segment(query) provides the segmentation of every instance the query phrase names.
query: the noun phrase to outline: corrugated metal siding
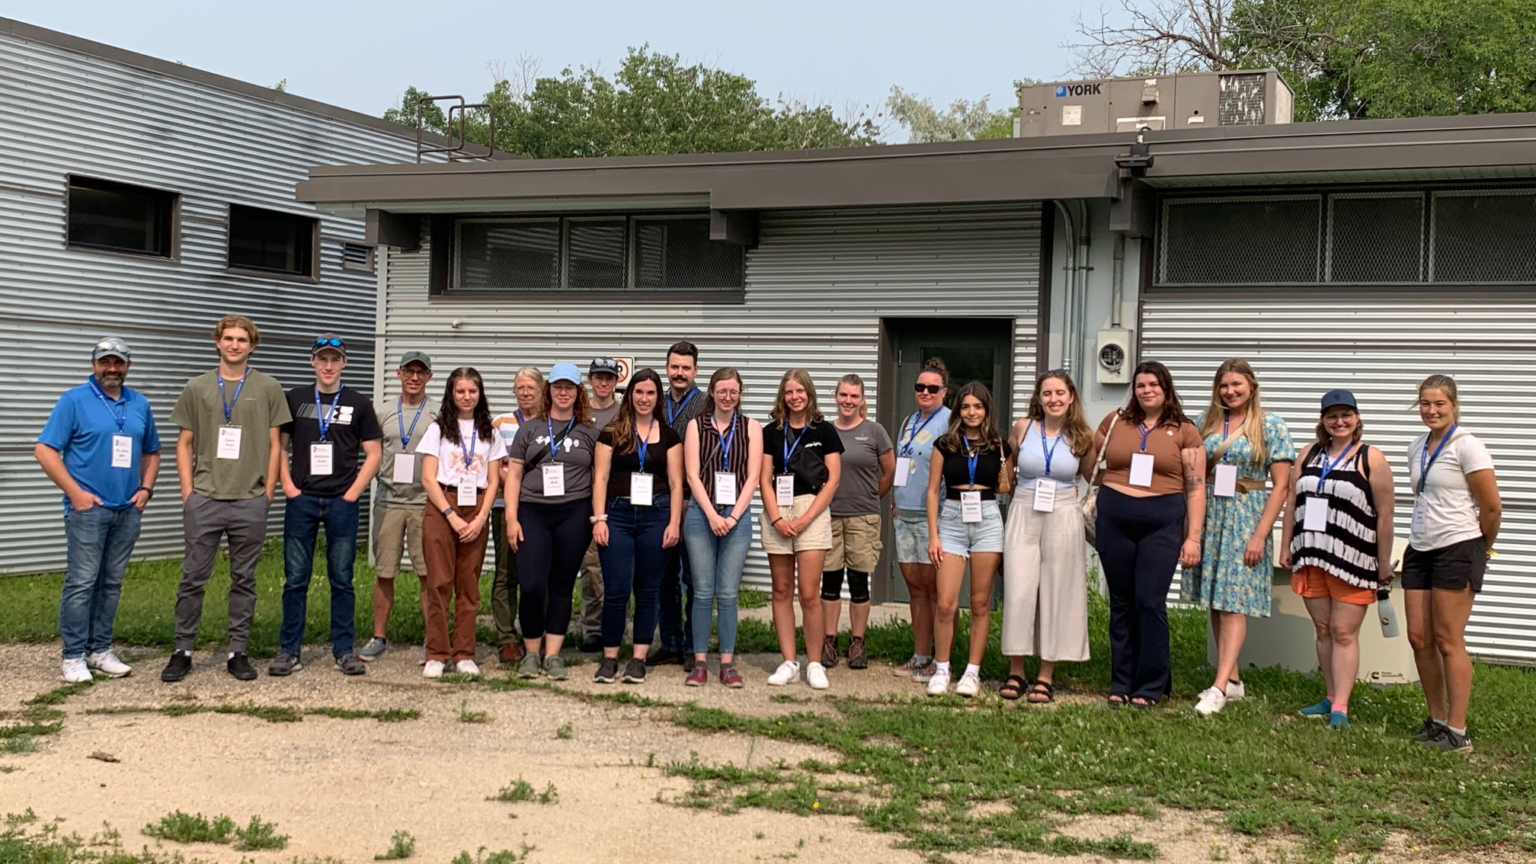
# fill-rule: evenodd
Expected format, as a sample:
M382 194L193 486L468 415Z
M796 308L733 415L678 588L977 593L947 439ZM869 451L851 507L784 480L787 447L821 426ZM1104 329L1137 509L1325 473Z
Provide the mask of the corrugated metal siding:
M440 369L472 364L485 376L494 406L510 406L514 370L530 363L544 369L557 360L573 360L583 366L596 355L634 356L638 366L662 367L667 346L680 339L694 340L701 348L701 381L721 365L739 368L745 380L744 408L756 418L767 418L782 371L797 365L810 370L825 413L833 412L832 389L840 375L855 371L866 379L872 411L877 400L879 326L882 317L1015 318L1014 405L1027 402L1035 368L1040 261L1040 207L1033 204L1004 208L795 212L763 215L759 246L747 254L745 303L670 303L657 299L625 304L440 302L428 299L427 252L389 254L381 351L392 357L415 347L429 352ZM756 545L747 569L747 583L767 586L767 561Z
M363 240L363 225L293 202L293 188L312 165L399 162L414 159L414 141L24 40L0 38L0 196L0 343L14 379L0 423L0 573L62 569L65 554L58 493L31 458L36 436L59 394L89 375L88 345L105 332L123 336L136 351L129 385L148 393L159 423L166 457L137 551L141 558L181 554L181 534L170 410L185 381L214 365L210 328L218 317L231 311L250 315L263 330L254 364L292 386L310 379L307 347L317 332L331 329L348 337L351 358L346 381L372 391L375 281L371 274L342 270L342 243ZM147 186L180 194L180 254L176 261L66 250L66 186L69 173ZM320 217L322 244L318 284L225 270L226 214L231 202ZM274 526L280 526L281 508L273 508Z
M1418 382L1431 373L1451 374L1459 384L1464 427L1485 442L1493 455L1504 505L1499 551L1475 604L1467 633L1470 650L1484 657L1536 662L1536 501L1536 454L1529 445L1530 430L1536 427L1536 409L1527 395L1536 388L1536 366L1511 360L1528 353L1536 315L1536 301L1471 299L1448 293L1445 300L1401 300L1378 295L1286 299L1273 293L1216 300L1178 299L1148 295L1143 301L1141 357L1166 362L1179 383L1191 415L1207 405L1211 375L1222 361L1233 356L1249 359L1262 382L1264 407L1286 418L1299 449L1315 439L1318 400L1324 391L1340 386L1352 390L1360 402L1367 442L1385 451L1397 482L1396 532L1407 536L1412 497L1407 484L1406 448L1424 429L1412 404Z

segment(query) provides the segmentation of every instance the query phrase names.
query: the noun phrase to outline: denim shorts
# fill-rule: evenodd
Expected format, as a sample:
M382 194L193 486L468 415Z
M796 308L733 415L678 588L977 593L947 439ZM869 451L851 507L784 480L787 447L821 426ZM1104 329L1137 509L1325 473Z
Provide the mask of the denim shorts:
M981 522L969 523L962 522L961 502L945 500L937 521L943 554L969 557L972 552L989 553L1002 553L1004 549L1004 524L998 504L995 500L981 502Z
M928 529L926 515L919 511L901 510L893 521L894 535L898 564L923 564L931 566L932 562L928 555Z

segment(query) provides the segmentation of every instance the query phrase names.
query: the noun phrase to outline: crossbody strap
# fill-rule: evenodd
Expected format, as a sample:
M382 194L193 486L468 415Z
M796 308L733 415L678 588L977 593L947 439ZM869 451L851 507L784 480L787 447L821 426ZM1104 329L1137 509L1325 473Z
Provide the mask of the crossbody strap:
M1105 466L1105 456L1107 452L1107 447L1114 428L1120 416L1118 410L1111 422L1097 456L1094 469L1088 481L1090 486L1094 484Z

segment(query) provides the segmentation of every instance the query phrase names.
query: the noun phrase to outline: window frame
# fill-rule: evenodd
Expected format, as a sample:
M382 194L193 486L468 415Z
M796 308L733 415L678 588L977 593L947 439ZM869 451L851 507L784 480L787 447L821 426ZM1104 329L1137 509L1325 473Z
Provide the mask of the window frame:
M65 202L63 245L67 250L101 254L126 256L138 260L157 260L179 262L181 248L181 193L167 189L82 174L66 173L64 194ZM92 186L99 191L111 191L111 186L117 189L146 193L159 199L164 223L159 232L163 251L155 252L73 241L70 237L73 211L73 191L76 187L87 188Z
M232 202L225 206L225 253L224 258L225 272L283 279L317 284L320 280L322 244L321 240L322 222L318 215L303 215L293 212ZM235 263L231 259L233 240L233 219L237 208L262 214L309 222L310 243L307 272L300 272Z

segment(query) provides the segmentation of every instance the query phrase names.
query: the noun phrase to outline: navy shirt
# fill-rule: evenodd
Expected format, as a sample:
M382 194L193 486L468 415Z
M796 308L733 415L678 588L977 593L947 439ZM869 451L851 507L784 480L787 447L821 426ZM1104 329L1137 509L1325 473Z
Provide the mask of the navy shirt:
M67 391L60 398L36 442L58 451L69 474L82 489L100 498L107 509L120 510L132 506L131 498L141 486L141 456L160 452L161 446L148 400L140 393L125 386L115 401L90 380ZM113 437L119 433L131 439L129 467L112 468ZM72 507L66 494L64 504L66 514Z

